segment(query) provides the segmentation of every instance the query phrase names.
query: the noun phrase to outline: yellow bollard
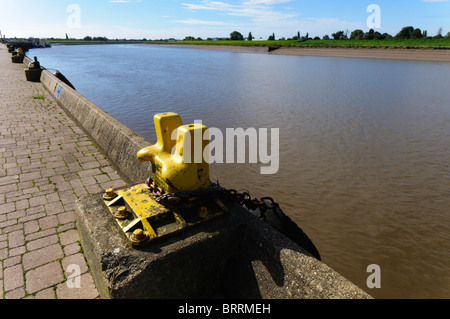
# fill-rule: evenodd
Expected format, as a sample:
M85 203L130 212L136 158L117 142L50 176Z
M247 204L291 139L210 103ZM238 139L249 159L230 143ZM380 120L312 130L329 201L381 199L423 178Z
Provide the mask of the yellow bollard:
M142 162L150 161L152 165L153 179L156 185L161 188L166 193L175 193L205 189L211 186L209 171L209 164L204 160L203 153L209 142L208 140L203 140L203 136L208 127L200 124L183 125L179 114L169 112L155 115L154 119L157 138L157 144L147 147L138 152L137 157ZM176 140L172 139L174 130L176 130Z
M157 143L139 151L137 155L139 161L152 163L153 182L156 186L157 192L166 194L156 199L149 183L137 185L121 189L107 189L103 196L103 200L106 206L132 246L143 246L154 240L207 221L225 214L228 210L218 195L210 192L212 185L209 174L209 164L204 160L203 155L205 148L209 145L209 140L203 141L203 136L207 128L200 124L183 125L180 116L175 113L168 112L155 115L154 119L157 138ZM166 195L168 202L158 201Z

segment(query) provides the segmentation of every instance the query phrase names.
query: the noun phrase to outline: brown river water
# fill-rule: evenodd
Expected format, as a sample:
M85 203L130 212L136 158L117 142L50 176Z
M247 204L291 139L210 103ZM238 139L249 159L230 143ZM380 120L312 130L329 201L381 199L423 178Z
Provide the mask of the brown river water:
M271 196L281 207L308 235L316 245L324 262L376 298L449 298L450 292L450 63L346 58L291 56L142 45L55 46L50 49L31 50L27 56L38 56L41 64L50 69L59 69L74 85L78 91L151 142L155 142L153 114L171 111L179 113L186 125L200 119L206 126L220 128L225 133L225 128L279 128L279 170L273 175L260 175L261 164L211 164L211 179L228 188L248 189L253 197ZM381 288L369 288L366 283L368 276L367 267L373 264L379 265Z

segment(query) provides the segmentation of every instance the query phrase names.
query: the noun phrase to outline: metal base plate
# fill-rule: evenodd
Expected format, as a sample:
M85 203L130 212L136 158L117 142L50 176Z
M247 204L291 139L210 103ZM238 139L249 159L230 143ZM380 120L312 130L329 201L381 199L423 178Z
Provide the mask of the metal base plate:
M195 200L192 204L174 209L170 209L156 202L150 193L146 184L140 184L129 188L113 191L117 196L112 199L104 196L103 200L120 228L133 246L145 246L153 240L169 235L187 228L210 220L226 213L228 209L217 196L213 196Z

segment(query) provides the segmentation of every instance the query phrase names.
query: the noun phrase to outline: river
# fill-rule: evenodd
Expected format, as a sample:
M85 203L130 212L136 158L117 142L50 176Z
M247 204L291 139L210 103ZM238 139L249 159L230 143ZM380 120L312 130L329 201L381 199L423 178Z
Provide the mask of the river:
M27 56L37 56L42 65L49 69L57 69L69 79L78 91L149 141L155 142L153 114L169 111L179 113L186 124L202 119L204 126L220 128L224 133L226 128L279 128L279 168L275 175L260 175L261 164L211 164L211 179L228 188L248 189L253 197L272 196L281 207L308 235L316 245L324 262L376 298L449 298L450 291L450 63L371 59L292 56L147 45L86 45L72 46L56 45L49 49L32 49ZM377 264L381 271L381 288L369 289L366 283L368 277L367 266Z

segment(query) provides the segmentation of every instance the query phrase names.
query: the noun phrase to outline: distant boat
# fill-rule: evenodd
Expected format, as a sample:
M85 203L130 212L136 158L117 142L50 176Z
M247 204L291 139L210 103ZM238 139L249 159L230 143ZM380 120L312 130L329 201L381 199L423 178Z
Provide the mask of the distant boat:
M32 43L33 44L33 48L50 48L51 46L50 42L46 39L39 39L33 38L35 39L29 39Z

